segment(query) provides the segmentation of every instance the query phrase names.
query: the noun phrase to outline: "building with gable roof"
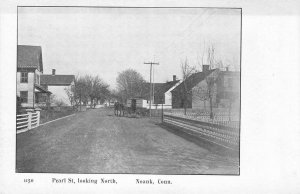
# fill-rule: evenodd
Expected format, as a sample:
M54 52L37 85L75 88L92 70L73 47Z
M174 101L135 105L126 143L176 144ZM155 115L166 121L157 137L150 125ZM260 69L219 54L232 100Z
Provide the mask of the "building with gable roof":
M152 83L153 91L153 97L152 102L151 109L160 109L163 105L165 109L172 108L172 95L171 91L175 88L181 83L180 80L177 80L175 74L172 81L170 81L163 83ZM133 98L127 100L127 105L128 107L132 106L132 103L135 103L137 107L144 108L148 108L149 110L150 104L150 83L143 83L143 85L141 93Z
M17 52L17 96L20 97L22 107L31 108L35 108L39 102L37 97L39 94L43 96L43 100L42 98L39 99L46 102L51 94L52 93L40 85L40 77L43 73L43 69L42 50L40 46L36 46L18 45Z
M220 69L209 69L209 65L203 65L202 71L195 73L190 76L176 87L172 92L172 108L184 108L184 102L186 107L187 108L206 109L209 105L209 100L207 92L207 82L206 80L210 77L215 77L216 81L214 84L213 91L212 103L214 107L226 108L230 106L236 107L239 106L240 96L240 72L236 71L229 71L228 67L225 71L220 71Z
M58 100L59 102L69 106L72 105L67 94L66 90L70 90L75 84L75 76L73 75L56 75L56 70L54 69L52 69L52 74L45 74L41 75L41 85L45 88L52 92L52 94L57 102ZM52 102L51 106L55 106L56 105Z
M22 45L18 45L17 52L17 95L21 101L21 106L25 108L34 108L46 105L50 100L50 95L52 94L59 98L58 99L62 98L66 105L70 105L69 99L64 98L67 96L65 90L64 92L65 87L70 87L74 85L75 75L43 75L43 69L42 48L39 46Z

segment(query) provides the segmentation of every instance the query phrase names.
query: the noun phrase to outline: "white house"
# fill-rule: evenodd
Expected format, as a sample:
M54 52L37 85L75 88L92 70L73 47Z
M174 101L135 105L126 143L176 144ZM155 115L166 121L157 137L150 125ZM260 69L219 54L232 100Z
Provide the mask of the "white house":
M46 106L47 102L50 102L50 96L54 95L56 100L61 101L66 105L70 105L69 99L65 90L73 86L74 85L75 75L55 75L55 71L54 69L51 75L47 75L43 74L43 70L42 49L40 46L18 45L17 54L17 97L19 97L21 101L21 106L25 108L34 108L44 106Z
M54 98L54 102L51 102L51 106L55 106L57 102L58 103L62 103L67 106L69 106L72 104L71 103L67 94L66 90L69 90L74 86L75 82L75 76L73 75L56 75L55 72L57 70L53 69L52 70L52 74L45 74L41 75L41 79L40 81L42 86L52 92L52 94Z
M21 101L21 106L25 108L33 108L37 107L41 103L46 103L46 102L51 94L52 93L42 86L40 82L40 77L43 73L43 69L42 50L40 46L36 46L18 45L17 52L17 95Z
M181 82L180 80L176 80L176 76L174 74L173 79L173 80L168 82L162 83L152 83L152 86L154 89L151 106L151 109L161 109L163 105L164 109L168 109L172 108L172 95L171 91L178 86ZM130 107L135 104L136 107L145 108L149 109L150 107L150 101L149 103L150 95L150 83L145 83L143 87L143 92L142 90L141 95L134 98L130 99L127 100L127 106Z
M164 96L164 108L168 108L168 109L172 108L172 92L181 82L180 80L176 80L176 76L174 74L173 79L173 80L174 81L165 83L165 87L163 91L164 93L163 98Z

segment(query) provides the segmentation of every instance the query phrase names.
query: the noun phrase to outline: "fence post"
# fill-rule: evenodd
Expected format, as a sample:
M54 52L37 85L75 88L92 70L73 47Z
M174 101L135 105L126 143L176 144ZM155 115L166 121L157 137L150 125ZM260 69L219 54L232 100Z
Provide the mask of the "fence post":
M162 105L162 123L164 118L164 114L163 103Z
M40 111L36 111L37 115L37 126L41 125L40 124Z
M31 129L31 124L32 116L32 112L28 112L28 129Z

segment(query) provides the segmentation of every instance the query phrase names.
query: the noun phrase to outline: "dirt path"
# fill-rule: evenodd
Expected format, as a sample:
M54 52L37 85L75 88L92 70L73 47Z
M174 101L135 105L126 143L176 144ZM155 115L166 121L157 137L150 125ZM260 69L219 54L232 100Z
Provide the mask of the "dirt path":
M128 173L173 174L238 174L238 162L236 158L222 156L183 138L163 128L146 118L138 118L114 117L112 111L107 109L95 109L87 112L79 113L74 116L51 123L21 134L17 135L17 172L88 173Z

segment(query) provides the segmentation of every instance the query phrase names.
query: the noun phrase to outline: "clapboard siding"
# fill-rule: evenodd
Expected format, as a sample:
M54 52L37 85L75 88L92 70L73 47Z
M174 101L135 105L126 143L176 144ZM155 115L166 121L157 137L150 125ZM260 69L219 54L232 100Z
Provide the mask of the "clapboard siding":
M28 72L28 83L22 83L20 82L21 78L21 72L17 72L17 95L20 96L20 91L28 91L28 103L22 103L22 106L25 107L33 107L34 99L34 72Z

